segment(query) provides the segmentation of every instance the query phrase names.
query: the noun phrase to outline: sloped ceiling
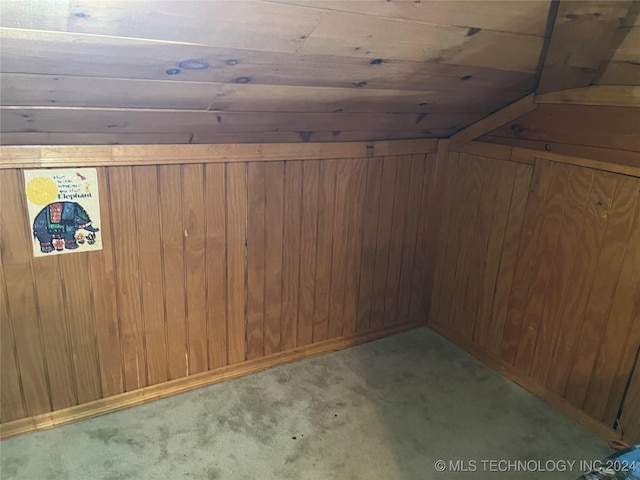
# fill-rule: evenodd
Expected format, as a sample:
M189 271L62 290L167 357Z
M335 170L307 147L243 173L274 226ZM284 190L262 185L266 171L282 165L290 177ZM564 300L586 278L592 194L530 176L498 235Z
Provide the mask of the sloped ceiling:
M446 137L535 90L542 72L557 7L546 1L317 1L185 1L1 0L1 137L3 144L219 143L333 141ZM621 53L613 72L600 71L602 83L628 82L630 61ZM624 17L631 2L607 2L622 4L606 14ZM632 58L636 48L620 48ZM637 33L637 24L626 25Z

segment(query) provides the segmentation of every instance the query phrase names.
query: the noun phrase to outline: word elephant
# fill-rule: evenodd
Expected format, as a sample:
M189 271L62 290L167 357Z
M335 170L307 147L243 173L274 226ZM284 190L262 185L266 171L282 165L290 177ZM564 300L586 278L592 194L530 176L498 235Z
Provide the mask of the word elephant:
M33 225L33 234L40 244L40 248L43 253L48 253L55 250L60 251L64 249L74 249L78 248L77 238L82 238L81 243L84 243L85 235L77 230L83 229L89 232L88 238L95 239L95 233L100 230L92 226L92 222L84 208L76 202L68 202L64 201L49 204L42 209L35 218Z

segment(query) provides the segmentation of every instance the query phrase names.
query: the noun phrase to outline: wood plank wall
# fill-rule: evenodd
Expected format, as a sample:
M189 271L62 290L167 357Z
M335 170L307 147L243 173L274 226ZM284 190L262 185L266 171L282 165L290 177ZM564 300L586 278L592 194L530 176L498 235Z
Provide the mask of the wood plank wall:
M599 423L611 426L616 418L640 343L640 178L539 159L530 165L451 151L450 156L429 323L436 329L487 359L512 377L558 405L564 404Z
M392 326L426 321L424 284L430 259L423 246L431 228L429 212L436 154L412 154L364 158L98 167L103 251L32 259L30 231L25 206L23 172L19 169L0 169L1 282L2 393L0 419L3 424L216 369L337 338L365 334Z
M635 444L640 443L640 363L636 357L636 362L634 371L625 400L624 408L625 414L625 419L623 425L627 440ZM640 349L638 354L640 357Z
M543 103L536 109L489 132L478 139L483 142L507 145L540 151L547 153L557 153L581 158L597 160L604 163L638 168L640 164L640 129L636 126L640 125L640 108L629 105L625 107L605 105L582 105Z

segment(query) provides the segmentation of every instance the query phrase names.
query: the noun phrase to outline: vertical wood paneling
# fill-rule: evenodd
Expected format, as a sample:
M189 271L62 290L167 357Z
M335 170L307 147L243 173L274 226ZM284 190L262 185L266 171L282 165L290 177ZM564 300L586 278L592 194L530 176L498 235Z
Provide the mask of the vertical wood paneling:
M578 344L572 364L572 368L566 389L567 399L575 405L582 407L584 403L596 357L600 349L601 341L620 273L638 200L638 179L621 176L617 181L617 187L609 208L606 227L598 257L598 262L581 326Z
M510 208L516 169L516 165L510 162L500 162L492 161L495 165L494 176L489 177L486 181L491 193L483 195L483 204L481 208L483 223L482 228L486 235L486 249L484 255L482 272L477 285L478 304L473 331L473 340L489 350L490 328L492 322L491 311L493 300L493 290L496 285L506 227ZM495 191L492 191L490 186L494 182ZM491 209L491 216L487 214Z
M444 279L449 232L456 191L455 186L458 179L458 154L454 152L449 154L447 159L449 164L443 179L445 184L442 209L442 214L438 234L434 241L437 252L433 276L433 284L429 315L429 322L434 323L444 322L444 315L440 312L444 297L442 290L442 286ZM428 218L424 213L421 217L421 223L418 233L421 240L426 236L423 232L425 228L425 222L428 226ZM423 193L423 206L431 196L430 187L425 178ZM421 306L416 306L416 295L412 295L411 303L412 315L421 310ZM433 162L427 161L427 178L432 177ZM415 268L414 285L418 283L417 279L423 277L419 268ZM426 255L419 248L416 253L416 260ZM418 245L424 245L422 241L418 240Z
M493 299L493 304L491 308L491 322L489 338L490 351L499 356L502 350L502 345L512 283L516 268L516 262L528 201L532 179L533 169L527 165L517 164L516 172L512 191L508 217L505 229L504 237Z
M625 376L632 366L635 358L633 353L640 345L640 203L638 199L640 191L636 179L624 179L617 196L629 193L635 202L634 209L630 204L624 209L615 209L622 214L635 216L629 223L630 231L624 249L620 272L610 298L611 306L609 310L604 331L599 339L599 347L585 398L584 410L593 417L612 424L617 413L618 405L607 406L608 398L621 398L623 390L626 385ZM607 229L621 225L620 221L612 219ZM622 236L611 241L619 245L625 240ZM625 348L620 348L623 340L626 344ZM625 187L630 188L631 192L624 192Z
M639 179L541 161L532 166L453 152L442 163L433 155L278 162L100 168L102 251L32 260L20 171L0 171L2 205L19 203L20 209L1 210L1 239L5 302L2 306L2 422L32 415L234 363L389 324L424 319L427 307L432 322L484 347L599 420L613 422L640 343L639 314L640 228Z
M145 328L145 338L148 382L151 386L168 380L167 361L166 322L163 302L158 300L158 293L164 291L162 268L162 262L158 194L158 177L156 167L136 167L133 172L137 218L137 222L139 233L137 237L140 258L142 316Z
M115 274L114 269L111 213L110 192L107 169L102 167L97 169L101 211L101 230L103 249L88 256L89 276L93 294L94 310L96 325L98 355L100 362L100 374L103 396L107 397L124 391L122 359L120 332L115 291Z
M4 423L13 420L26 416L26 412L24 408L24 397L20 383L20 376L15 347L15 342L11 319L9 315L5 286L4 275L0 267L0 387L0 422Z
M437 260L437 247L439 239L446 184L449 165L448 141L439 141L439 150L425 155L426 161L421 204L419 215L417 242L413 272L413 283L411 287L409 319L413 321L427 323L436 279L434 274Z
M319 161L309 161L303 163L302 212L302 223L301 240L299 302L298 321L298 346L312 344L313 338L314 301L316 272L316 247L318 227L318 215Z
M457 268L460 273L460 281L456 280L456 285L461 285L454 296L453 309L461 313L455 314L455 318L467 318L468 321L458 325L457 330L465 337L470 339L473 335L477 310L477 295L478 281L477 277L481 274L487 239L487 230L483 222L487 212L485 197L490 198L492 189L488 182L497 183L492 176L496 165L490 165L491 161L483 157L470 156L465 160L473 162L471 169L474 180L468 193L467 213L468 217L464 220L468 226L461 244L461 255L464 260ZM459 301L461 298L466 300Z
M284 180L284 162L270 162L266 165L265 218L265 266L264 349L267 355L281 351L282 281L283 248Z
M547 384L551 390L564 396L569 375L573 367L572 363L575 356L580 334L580 326L584 317L597 266L598 254L600 250L608 216L618 176L597 172L595 176L591 191L580 239L576 245L577 255L570 288L564 305L560 323L562 329L558 338L558 343L553 360L553 367L550 371Z
M486 158L451 154L445 202L435 274L435 283L430 318L437 326L457 338L465 337L471 327L474 335L466 339L481 347L521 376L525 384L534 382L551 395L556 395L599 421L611 426L618 413L640 343L640 281L638 277L640 269L640 179L576 166L537 160L534 167ZM633 422L634 408L626 406L622 419ZM472 179L482 179L479 198ZM477 201L479 205L477 216L468 208ZM472 169L460 162L472 162Z
M640 279L640 201L637 207L634 221L613 300L603 341L593 373L585 407L586 411L596 418L600 418L608 423L612 423L620 405L615 401L621 397L626 386L626 373L632 369L640 342ZM620 348L621 339L625 339L626 344L624 348Z
M333 246L331 258L330 289L328 325L328 338L335 338L341 336L343 331L346 280L347 274L347 254L350 218L349 189L353 182L352 177L352 160L344 160L339 162L337 167L333 231Z
M372 299L370 328L378 328L383 325L384 309L388 277L390 248L394 207L396 192L396 182L398 166L398 157L385 157L383 162L380 197L380 207L378 212L377 237L374 260Z
M383 158L372 158L367 161L367 175L363 217L363 234L361 258L356 331L363 331L369 329L371 319L372 301L374 278L374 269L376 257L376 250L381 187Z
M590 180L588 195L576 223L579 223L579 229L575 239L571 238L572 242L571 248L575 251L575 259L571 267L570 280L559 314L560 319L558 333L555 343L552 358L553 368L550 368L546 383L551 390L559 393L563 393L572 355L571 345L575 342L574 338L578 333L581 318L577 303L586 295L584 285L590 262L596 252L596 248L590 243L585 242L585 235L593 236L594 226L594 201L593 192L595 183L601 180L596 172Z
M58 266L58 257L41 257L34 260L34 282L43 340L44 351L47 367L47 374L51 392L52 408L56 410L77 404L77 397L74 372L71 355L70 341L65 312L62 287L60 280L61 276Z
M226 165L227 194L226 203L227 247L227 271L228 353L229 364L234 364L245 360L246 338L245 308L247 283L246 270L247 214L247 165L243 163Z
M34 270L34 284L36 292L37 304L43 338L44 351L47 364L47 373L51 391L52 408L56 410L77 404L77 395L75 377L73 366L69 332L65 309L62 280L58 257L42 257L33 260Z
M205 220L204 197L204 167L200 165L184 165L182 169L183 215L182 224L184 239L185 293L188 340L189 373L199 373L208 369L208 356L206 312L206 271L203 267L205 256Z
M227 335L226 272L226 193L225 164L207 164L205 168L206 250L206 304L209 366L213 369L227 365L227 347L228 339Z
M333 222L335 211L335 198L337 171L337 160L328 160L320 163L318 196L317 242L316 249L316 271L313 322L313 343L328 339L329 306L330 300L332 255L333 243Z
M550 255L550 272L544 297L544 306L542 314L540 331L532 364L531 377L544 384L552 366L553 353L560 328L559 324L556 320L566 299L576 258L576 246L582 229L593 178L593 171L585 169L572 170L571 186L564 200L564 212L558 241L554 250Z
M456 267L461 241L463 237L462 232L468 227L461 222L464 217L465 193L469 190L472 181L471 170L472 162L468 161L464 154L453 154L451 160L453 182L451 186L451 206L447 213L448 217L445 245L445 250L439 251L439 255L443 255L442 262L442 268L436 270L441 276L439 288L439 300L438 311L436 319L437 323L448 325L453 329L453 318L450 313L452 308L453 296L455 292L455 283Z
M637 296L635 296L636 303L634 312L632 314L633 322L628 334L623 351L622 357L617 370L608 400L604 421L609 424L617 417L620 406L624 399L626 407L632 406L623 412L625 419L635 422L636 427L635 432L638 433L638 418L633 416L638 407L637 406L638 393L637 388L637 381L638 363L640 344L640 328L638 328L638 322L640 318L640 303ZM632 374L635 385L634 393L628 392L626 398L624 395L627 383Z
M117 225L118 233L113 235L113 245L115 256L116 292L120 325L125 392L146 386L146 355L144 345L144 326L141 312L139 258L137 234L137 213L135 209L135 204L132 171L132 167L113 167L109 172L111 200L111 212L113 224ZM145 191L138 193L144 195Z
M2 305L2 402L0 420L4 422L101 398L322 341L411 320L412 304L423 310L427 262L433 254L421 245L431 234L430 198L423 191L435 186L424 155L317 160L101 167L98 172L101 201L101 232L104 250L32 259L24 212L3 208L0 214L3 229L17 234L2 236L2 274L9 277L1 292L8 298ZM22 172L2 170L2 202L24 205Z
M403 252L406 240L405 229L407 218L411 178L411 155L398 157L392 218L391 235L389 246L388 268L387 272L386 291L384 296L383 315L383 325L395 324L398 314L398 301Z
M420 214L424 211L421 204L425 179L426 156L422 154L414 154L412 158L406 214L406 220L402 253L398 298L398 307L395 321L401 323L409 321L410 317L411 295L412 280L415 269L418 241L418 230L420 222ZM429 288L423 291L428 292Z
M246 316L247 332L246 358L250 359L259 357L264 355L264 304L265 282L265 205L266 171L264 163L250 163L248 167L247 188L248 193L247 248L247 312Z
M352 160L351 179L348 190L348 203L350 214L348 218L349 227L346 263L344 267L346 269L344 310L343 323L343 334L352 334L356 331L358 316L358 296L361 278L360 272L361 268L363 237L363 216L365 208L365 197L367 182L367 160L363 159Z
M3 271L6 284L7 299L9 303L8 311L12 319L20 319L14 330L14 338L25 400L26 413L31 416L51 411L50 388L46 375L46 361L44 353L36 300L31 259L31 227L28 223L23 196L23 173L16 170L2 170L0 176L0 219ZM12 204L16 208L6 208Z
M453 283L451 302L449 306L452 328L467 338L472 337L473 323L473 317L469 315L471 299L466 297L468 292L470 269L474 247L477 242L473 242L476 231L476 222L480 206L480 198L482 190L483 178L486 168L484 158L461 154L460 157L461 161L470 164L467 168L470 173L470 181L464 186L463 201L460 207L462 211L458 219L458 232L459 242L457 246L457 259L452 277Z
M284 185L283 241L282 258L282 350L294 349L297 345L300 281L301 249L302 203L302 176L303 162L299 161L285 161Z
M456 155L452 153L447 186L439 243L439 252L436 258L433 297L430 315L431 321L444 325L468 339L483 343L487 349L491 338L503 329L493 324L497 319L491 313L494 306L494 293L499 294L501 261L506 260L502 267L509 277L508 264L514 264L520 235L521 220L523 216L531 169L523 165L523 177L516 182L516 165L508 162L469 155ZM512 222L517 234L507 236L510 210L520 222ZM509 290L503 300L505 317Z
M186 315L185 306L184 250L183 239L182 184L181 167L173 166L158 166L159 199L163 265L164 301L166 321L167 354L169 379L175 379L188 375Z
M637 361L632 376L632 380L630 384L624 406L624 427L627 435L626 440L632 444L638 444L640 441L640 362Z
M488 262L488 246L497 192L499 185L501 163L485 158L481 158L483 169L480 177L481 181L479 193L478 208L473 234L469 247L468 273L465 297L469 300L464 304L463 315L469 319L469 324L465 326L463 333L468 339L472 339L479 324L480 296L484 273Z
M63 255L59 257L60 275L64 293L64 300L70 338L71 357L76 385L78 403L85 403L102 397L99 363L96 346L96 338L94 310L90 285L86 280L88 253L82 253L75 255Z
M564 212L565 200L570 188L572 173L572 168L566 165L555 165L549 193L542 213L544 220L539 228L539 233L536 243L536 248L532 250L534 257L530 264L535 265L535 269L528 272L527 278L528 286L527 298L524 304L524 310L518 348L515 360L515 366L524 372L530 371L537 338L544 306L545 293L550 273L552 261L539 262L539 258L552 259L556 249Z
M508 309L503 331L501 354L502 359L510 364L515 364L525 312L530 283L530 272L534 272L539 260L536 256L538 241L544 219L543 213L552 182L554 165L550 162L537 160L535 173L527 205L527 209L518 252L512 286L510 284L511 292L508 302Z

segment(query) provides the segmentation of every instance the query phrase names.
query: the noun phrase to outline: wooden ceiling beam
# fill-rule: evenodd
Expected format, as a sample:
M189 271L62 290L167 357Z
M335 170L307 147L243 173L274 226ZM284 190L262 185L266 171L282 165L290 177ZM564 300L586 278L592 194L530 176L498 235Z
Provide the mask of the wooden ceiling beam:
M610 85L614 86L619 85L627 85L636 86L640 85L640 54L636 60L613 61L608 64L597 81L597 85Z
M625 85L640 86L640 1L636 0L626 16L622 22L621 27L617 30L616 43L618 46L610 62L604 66L598 74L595 83L601 85Z
M444 62L414 62L385 57L373 60L356 56L300 54L253 50L242 48L227 48L83 34L6 28L0 28L0 59L3 73L38 74L156 80L297 86L333 87L356 89L430 90L453 89L472 91L478 88L518 91L522 94L535 89L535 74L462 64L455 65ZM197 60L203 63L203 68L192 69L179 67L187 60Z
M522 93L517 90L501 90L481 88L466 89L453 87L422 91L387 89L299 86L157 80L9 73L1 73L0 78L0 104L8 106L31 106L139 108L268 112L324 112L331 113L354 112L409 112L440 113L463 112L489 113L520 97Z
M484 2L475 9L445 2L399 3L374 2L358 5L341 2L292 5L257 0L183 1L179 13L172 2L127 2L117 5L86 0L6 0L0 22L2 76L2 131L15 142L44 137L56 142L72 134L91 142L100 137L109 142L139 141L163 134L191 143L211 138L228 143L233 138L289 138L291 142L348 141L376 138L417 138L446 137L531 92L537 83L542 45L546 43L545 14L550 1L534 3L516 2Z
M141 145L164 144L225 144L248 143L310 143L395 141L399 140L410 141L416 138L416 134L411 132L387 130L388 131L369 130L361 131L336 130L332 131L315 131L302 135L300 131L258 132L201 133L80 133L22 132L1 133L0 138L0 144L6 146L29 145ZM450 136L452 130L432 129L430 134L418 135L420 141Z
M469 27L479 30L489 30L543 36L545 29L545 17L550 1L511 2L487 0L471 4L466 1L442 1L438 0L408 1L391 1L369 0L348 1L342 0L266 0L271 2L323 10L353 13L364 15L405 20L430 24Z
M469 12L482 7L467 8L463 18L455 9L448 9L442 16L448 16L454 25L418 22L408 19L403 19L251 0L181 1L179 10L173 2L162 1L146 2L98 2L91 0L58 1L44 0L3 1L2 26L54 31L84 33L103 36L137 38L217 47L240 48L263 51L346 56L354 56L367 59L388 58L417 61L435 61L447 63L486 66L498 69L532 72L536 69L543 38L541 34L530 33L528 25L540 19L530 19L521 23L526 33L476 29L471 35L468 26L457 25L456 16L463 23L469 22ZM537 12L537 9L525 8L516 2L500 10L521 16L518 12ZM420 9L425 14L429 7Z
M607 65L615 53L616 49L624 39L620 34L627 17L631 13L634 1L622 1L600 0L576 1L562 0L559 5L537 92L539 94L587 86L595 82L602 68Z
M614 86L594 85L592 86L547 93L535 96L535 103L542 104L548 103L553 104L588 105L614 106L625 107L640 107L640 86Z
M471 124L485 115L476 113L436 113L432 114L414 113L322 113L312 112L297 113L279 112L225 112L181 110L102 108L10 107L0 107L0 117L3 132L115 133L192 133L199 134L222 133L294 131L369 131L373 130L390 131L404 131L416 138L422 137L421 132L428 132L430 128L454 129Z
M532 111L536 109L537 105L534 101L534 95L531 94L523 98L460 131L452 136L450 140L450 144L457 144L471 141Z
M554 144L566 144L614 150L622 150L640 152L640 109L598 105L540 104L537 109L492 131L479 139L483 141L506 143L533 141L554 151Z

